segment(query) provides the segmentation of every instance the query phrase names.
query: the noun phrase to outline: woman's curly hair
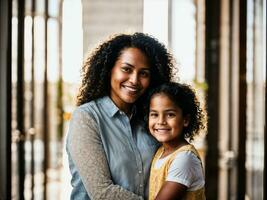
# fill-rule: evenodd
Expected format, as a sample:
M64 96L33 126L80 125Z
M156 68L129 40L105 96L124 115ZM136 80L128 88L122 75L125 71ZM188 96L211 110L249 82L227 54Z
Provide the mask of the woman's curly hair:
M112 38L104 42L95 49L86 59L83 65L82 72L82 82L77 98L77 106L81 105L90 101L110 94L110 74L113 67L116 61L121 54L124 49L132 47L137 48L143 52L146 56L149 62L150 66L151 73L150 84L147 91L151 88L153 88L165 82L169 82L172 77L172 73L174 66L173 57L168 52L164 45L162 44L156 39L146 34L142 33L135 33L133 34L121 34L113 36ZM139 97L137 104L143 104Z
M165 83L156 88L151 91L150 92L148 96L148 100L146 104L146 122L149 118L149 107L151 99L156 95L161 94L166 95L172 100L175 105L179 107L182 111L183 116L189 116L189 123L188 127L184 127L183 130L183 134L184 138L189 139L190 143L193 140L195 135L199 134L200 130L205 130L206 126L206 111L202 108L200 107L200 103L196 95L194 90L188 85L186 84L182 84L174 82L168 82L170 83Z

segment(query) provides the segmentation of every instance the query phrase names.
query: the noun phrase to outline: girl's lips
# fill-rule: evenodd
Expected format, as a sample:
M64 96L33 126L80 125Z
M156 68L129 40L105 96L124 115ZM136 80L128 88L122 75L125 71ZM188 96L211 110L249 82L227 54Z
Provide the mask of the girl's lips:
M166 128L162 128L158 129L154 129L156 132L161 133L165 133L171 130L172 129Z

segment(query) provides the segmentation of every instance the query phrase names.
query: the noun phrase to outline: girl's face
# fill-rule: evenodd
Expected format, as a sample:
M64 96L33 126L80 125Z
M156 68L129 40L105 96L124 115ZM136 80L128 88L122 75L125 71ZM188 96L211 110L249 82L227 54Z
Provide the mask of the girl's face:
M171 143L176 142L178 143L185 138L182 137L183 128L188 126L189 124L189 119L188 117L184 117L181 109L173 103L173 101L166 95L162 93L157 94L153 95L150 101L149 122L149 128L150 132L159 142L166 143Z
M111 71L111 91L110 96L114 103L122 110L128 106L136 101L145 91L148 87L150 82L150 67L148 61L146 57L139 49L135 48L125 48L121 53L114 66Z

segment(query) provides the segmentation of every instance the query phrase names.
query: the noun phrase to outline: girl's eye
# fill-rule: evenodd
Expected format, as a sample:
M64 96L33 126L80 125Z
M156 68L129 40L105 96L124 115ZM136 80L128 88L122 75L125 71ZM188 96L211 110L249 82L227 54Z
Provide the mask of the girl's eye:
M167 116L169 118L175 117L176 116L175 113L168 113Z
M149 116L150 117L154 118L157 117L157 113L150 113Z

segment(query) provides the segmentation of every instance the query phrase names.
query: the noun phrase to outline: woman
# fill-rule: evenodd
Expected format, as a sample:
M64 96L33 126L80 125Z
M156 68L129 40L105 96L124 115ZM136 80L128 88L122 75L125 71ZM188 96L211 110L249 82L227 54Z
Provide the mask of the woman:
M67 151L69 158L69 165L72 176L71 182L73 187L71 199L104 199L129 200L148 198L148 179L151 160L159 144L146 131L143 119L143 112L144 98L148 90L170 80L173 67L172 57L167 51L165 47L155 39L142 33L136 33L131 35L122 34L118 35L103 43L90 55L84 64L83 69L82 85L78 97L78 107L74 112L70 123L67 141Z

